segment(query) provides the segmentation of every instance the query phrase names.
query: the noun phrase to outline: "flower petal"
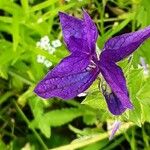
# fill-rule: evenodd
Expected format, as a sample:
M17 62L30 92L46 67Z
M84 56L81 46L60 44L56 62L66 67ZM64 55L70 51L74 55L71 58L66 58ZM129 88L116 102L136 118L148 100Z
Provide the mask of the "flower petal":
M109 140L111 140L115 137L114 136L119 129L121 125L121 121L115 121L113 125L113 127L111 133L109 137Z
M85 31L87 34L87 38L89 46L92 50L95 50L95 44L97 40L98 35L98 31L96 26L94 22L93 22L91 18L85 10L83 11L84 13L84 17Z
M127 108L124 107L121 102L119 98L112 92L113 93L108 93L103 91L103 94L106 100L109 111L114 115L121 115Z
M104 50L101 55L100 57L102 58L102 57L108 60L115 62L117 62L125 58L135 51L144 41L150 37L150 26L149 26L145 28L135 32L128 33L118 36L115 37L110 39L105 43Z
M82 52L88 54L95 53L95 44L97 37L97 31L96 27L92 21L89 15L84 11L84 18L83 20L76 18L72 16L70 16L64 13L60 12L59 15L62 28L64 40L68 48L71 52Z
M132 105L130 101L128 91L126 85L126 81L122 71L120 67L118 66L113 62L109 62L101 60L99 62L100 73L101 72L106 81L110 87L112 91L112 94L108 97L105 96L107 103L109 108L112 113L118 115L124 112L126 108L132 109Z
M76 96L86 90L92 83L96 78L99 72L99 71L96 66L96 68L90 68L89 70L90 59L88 55L84 55L72 54L61 61L53 70L49 72L46 76L36 87L34 91L41 97L46 98L57 97L67 100L65 99L70 99Z

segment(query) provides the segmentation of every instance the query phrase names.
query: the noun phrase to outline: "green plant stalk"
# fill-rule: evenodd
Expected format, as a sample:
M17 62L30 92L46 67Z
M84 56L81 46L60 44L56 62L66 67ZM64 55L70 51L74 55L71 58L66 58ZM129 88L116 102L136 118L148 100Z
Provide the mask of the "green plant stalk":
M49 150L73 150L78 149L82 147L86 146L90 144L92 144L96 142L100 141L109 137L109 133L99 133L101 134L92 135L94 136L89 136L89 138L86 138L77 142L77 139L76 142L72 142L71 144L66 145L51 149ZM131 123L126 123L122 125L122 127L124 130L124 131L128 129L128 128L133 126L133 124ZM123 132L117 132L116 135L118 135L122 133Z
M7 72L12 76L14 76L21 80L22 82L28 84L29 85L33 85L33 82L28 80L16 73L12 71Z
M108 133L102 133L104 134L99 134L89 137L89 138L82 141L72 143L68 145L63 146L56 148L50 150L72 150L83 147L90 144L97 142L108 137Z
M102 4L103 5L99 5L99 2L96 1L97 6L99 11L100 11L100 20L96 21L97 23L101 23L99 24L101 25L97 24L99 29L100 30L102 35L104 34L104 15L105 9L105 5L104 0Z
M14 92L13 91L9 91L7 92L3 95L0 97L0 105L6 101L7 101L7 99L13 95L14 95Z
M132 5L132 11L135 12L134 15L134 17L132 21L132 32L135 31L136 27L136 23L137 13L138 8L137 10L137 4L133 2Z
M17 110L27 124L29 127L30 123L28 119L24 114L23 112L15 101L13 101L14 104ZM48 150L47 146L46 145L41 138L37 132L34 128L30 128L33 132L35 135L37 139L43 147L45 149L43 150Z

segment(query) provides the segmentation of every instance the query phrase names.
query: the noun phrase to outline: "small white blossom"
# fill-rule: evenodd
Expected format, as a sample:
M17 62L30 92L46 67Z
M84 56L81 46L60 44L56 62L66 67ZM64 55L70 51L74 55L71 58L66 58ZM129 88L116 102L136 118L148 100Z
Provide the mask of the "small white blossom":
M48 48L48 52L51 54L53 54L56 50L54 47L50 46Z
M52 66L52 62L48 61L50 60L45 60L44 63L44 65L48 68Z
M39 55L37 55L37 62L40 63L44 63L45 59L45 56Z
M47 35L41 38L41 42L49 43L50 41L48 36Z
M55 48L60 47L62 45L61 41L57 39L57 40L52 41L52 46Z
M36 44L36 46L45 50L48 50L51 45L50 46L50 41L48 37L49 36L45 36L41 38L40 41L39 40Z
M57 39L57 40L52 41L51 45L50 42L50 41L48 36L45 36L41 38L40 41L37 42L36 45L38 47L49 52L49 54L53 54L56 50L56 48L61 46L62 45L61 41Z

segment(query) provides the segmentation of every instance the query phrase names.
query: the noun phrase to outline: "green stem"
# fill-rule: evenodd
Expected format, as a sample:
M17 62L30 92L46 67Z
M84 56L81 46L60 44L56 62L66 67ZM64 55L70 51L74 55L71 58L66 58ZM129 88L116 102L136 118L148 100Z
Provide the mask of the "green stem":
M13 91L9 91L7 92L3 95L0 97L0 105L6 101L7 99L13 95L14 95L14 92Z
M127 18L108 18L103 20L105 22L111 22L124 20ZM103 21L101 20L98 20L94 22L98 23L101 23Z
M102 5L101 16L101 20L100 24L101 28L101 33L103 36L104 32L104 16L105 6L104 1L102 1Z
M16 73L12 71L9 71L9 74L12 76L16 77L22 81L23 82L29 85L33 85L33 82L28 80Z
M70 143L72 144L67 145L52 149L50 150L72 150L83 147L87 145L92 144L99 141L108 137L108 133L102 133L104 134L101 133L90 137L89 138L82 141L82 140L78 142Z
M132 32L135 31L136 27L136 23L137 11L137 4L133 2L132 6L132 10L134 13L134 17L132 21Z
M17 110L18 110L19 113L27 124L29 127L30 123L28 119L18 105L14 100L14 105L15 105ZM37 132L34 128L30 128L33 132L35 135L37 139L43 147L45 149L43 150L48 150L47 146L45 144Z
M66 145L51 149L52 150L73 150L78 149L82 147L86 146L90 144L92 144L96 142L100 141L109 137L109 134L107 133L98 133L100 134L93 135L86 138L81 139L83 140L79 139L81 140L76 140L76 141L71 143L71 144ZM122 126L123 131L126 131L128 128L133 126L133 124L131 123L124 123ZM122 133L121 131L119 132L117 132L116 135L118 135Z

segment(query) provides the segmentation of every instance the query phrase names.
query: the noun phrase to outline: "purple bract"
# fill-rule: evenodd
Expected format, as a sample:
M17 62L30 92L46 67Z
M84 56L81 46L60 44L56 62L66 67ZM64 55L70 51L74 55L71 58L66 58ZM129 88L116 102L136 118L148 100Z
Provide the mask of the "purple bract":
M58 97L65 100L73 98L88 89L89 87L97 77L100 72L113 92L109 93L103 90L103 94L106 100L109 109L111 113L115 115L119 115L123 113L127 108L132 109L132 105L130 101L125 78L123 73L120 67L115 63L125 58L135 51L146 39L150 37L150 26L144 29L134 32L124 34L110 39L106 43L98 59L95 48L96 42L98 36L98 32L96 26L93 22L88 14L84 10L83 20L68 15L64 13L60 12L59 15L63 33L64 41L67 47L70 52L70 55L62 60L56 67L49 72L43 80L39 82L34 91L41 97L46 99L54 97Z

